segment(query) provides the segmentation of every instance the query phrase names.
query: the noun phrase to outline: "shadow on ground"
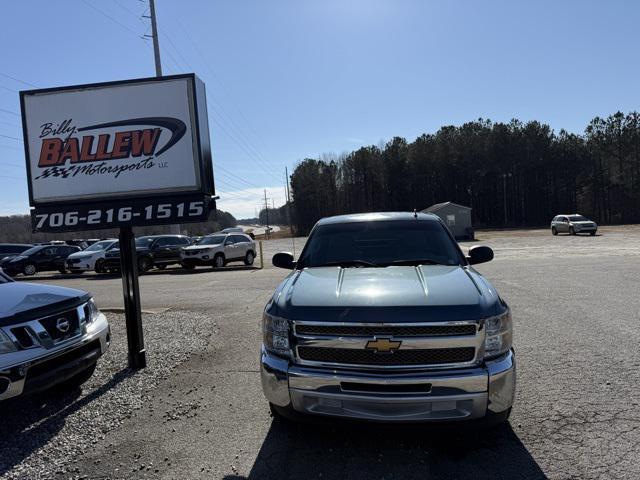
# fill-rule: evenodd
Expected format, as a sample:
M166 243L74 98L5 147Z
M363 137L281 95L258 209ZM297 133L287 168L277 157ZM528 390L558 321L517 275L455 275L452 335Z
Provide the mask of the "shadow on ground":
M292 424L278 420L274 420L249 474L248 479L305 479L314 478L385 479L440 478L463 479L510 479L515 478L538 479L547 478L517 436L509 424L487 431L472 430L460 431L437 430L430 428L382 427L378 425L364 426L323 427ZM224 480L239 480L247 477L229 475Z
M18 397L2 402L0 412L0 477L47 443L62 429L65 424L66 418L101 396L136 372L127 368L118 372L106 383L85 396L81 397L82 390L78 387L72 390L65 391L61 386L38 394L26 397Z

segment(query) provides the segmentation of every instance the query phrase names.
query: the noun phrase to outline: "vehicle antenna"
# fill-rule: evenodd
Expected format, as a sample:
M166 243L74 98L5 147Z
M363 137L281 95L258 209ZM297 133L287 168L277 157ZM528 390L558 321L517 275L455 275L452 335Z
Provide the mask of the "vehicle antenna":
M413 210L414 218L418 219L417 218L418 216L417 213L417 209L415 209Z

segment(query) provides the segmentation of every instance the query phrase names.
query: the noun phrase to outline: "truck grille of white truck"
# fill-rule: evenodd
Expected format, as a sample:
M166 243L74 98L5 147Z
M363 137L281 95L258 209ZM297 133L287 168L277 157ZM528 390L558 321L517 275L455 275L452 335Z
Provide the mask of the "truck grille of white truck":
M295 356L295 363L302 365L360 369L364 368L380 369L452 368L476 365L482 357L484 349L484 330L481 322L465 321L400 324L384 323L377 324L367 323L341 323L301 321L294 321L293 351Z

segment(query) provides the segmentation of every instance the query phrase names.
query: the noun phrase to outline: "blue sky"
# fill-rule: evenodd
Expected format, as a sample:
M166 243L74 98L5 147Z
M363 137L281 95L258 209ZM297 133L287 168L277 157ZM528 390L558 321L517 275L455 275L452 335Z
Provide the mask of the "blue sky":
M419 134L482 117L498 121L538 119L554 127L581 133L591 117L640 108L639 16L640 3L625 1L565 1L293 0L232 0L199 1L156 0L164 74L195 71L207 84L216 184L222 199L219 206L239 217L253 216L264 187L277 206L283 203L284 170L306 157L316 157L327 152L339 153L401 135L412 141ZM17 90L31 86L46 87L150 76L154 74L152 43L139 37L148 32L148 20L140 18L148 4L140 0L3 1L0 60L0 214L27 213L28 201L22 144Z

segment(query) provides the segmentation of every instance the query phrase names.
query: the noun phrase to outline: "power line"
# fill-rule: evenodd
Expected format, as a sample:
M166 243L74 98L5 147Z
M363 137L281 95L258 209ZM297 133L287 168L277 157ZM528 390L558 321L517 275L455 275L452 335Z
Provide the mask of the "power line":
M21 115L16 112L2 108L0 108L0 112L1 111L8 114L14 115L20 117L20 116Z
M227 169L219 165L216 165L215 168L217 170L221 170L232 177L248 185L249 186L257 188L261 188L261 187L246 180L241 177L236 175Z
M137 37L140 37L140 34L118 20L103 11L94 5L90 3L86 0L82 0L83 3L96 11L113 22L117 24L131 33Z
M16 93L19 92L18 90L8 87L1 85L0 84L0 88L4 89L8 91Z
M35 85L31 83L17 78L4 73L0 72L0 75L6 78L8 78L22 84L36 88L38 88L37 85Z
M13 139L18 141L22 141L22 138L15 137L7 135L1 134L0 133L0 137L8 138L9 139Z
M275 166L268 161L243 132L239 126L228 113L220 102L216 100L215 96L211 95L213 102L217 104L219 108L227 118L230 124L237 132L239 136L244 139L250 149L254 151L257 157L255 157L267 166L266 171L275 178L278 177L269 170L271 169L275 170ZM227 89L222 82L217 76L211 67L197 44L189 34L180 21L176 18L175 20L178 25L183 31L185 35L194 47L194 49L199 55L212 76L225 91ZM249 122L236 105L236 109L244 119L247 124ZM189 64L185 59L185 63Z

